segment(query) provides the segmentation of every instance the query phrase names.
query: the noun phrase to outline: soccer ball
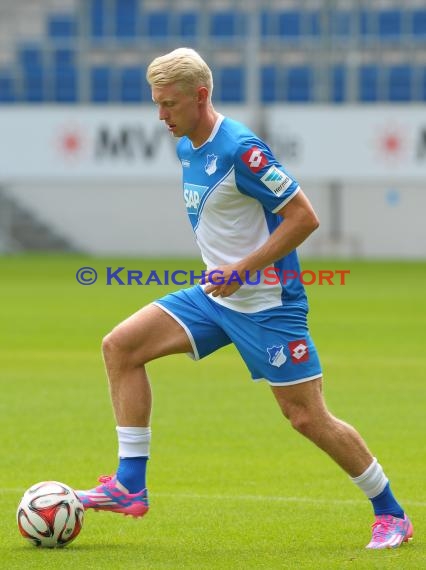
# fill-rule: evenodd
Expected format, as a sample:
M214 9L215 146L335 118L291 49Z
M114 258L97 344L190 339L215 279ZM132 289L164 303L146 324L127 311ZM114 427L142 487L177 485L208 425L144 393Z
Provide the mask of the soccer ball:
M21 535L36 546L52 548L65 546L77 537L81 530L84 518L84 508L73 489L64 483L53 481L45 481L33 485L24 493L17 510L17 523Z

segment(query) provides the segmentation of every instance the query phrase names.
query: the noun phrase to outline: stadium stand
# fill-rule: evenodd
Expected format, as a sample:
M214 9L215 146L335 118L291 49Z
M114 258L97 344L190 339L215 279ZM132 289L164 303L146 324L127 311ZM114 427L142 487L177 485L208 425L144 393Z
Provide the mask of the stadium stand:
M261 101L266 104L277 102L306 103L358 103L426 101L426 8L421 0L407 0L404 4L391 0L337 0L333 2L314 0L259 0L255 3L238 0L198 0L22 0L12 3L7 0L0 0L0 103L62 104L83 103L99 104L113 102L136 104L149 100L143 72L152 57L181 45L192 46L202 51L210 63L214 63L216 80L215 96L218 101L239 103L246 100L247 66L252 65L246 47L253 41L251 19L257 23L260 54L258 71ZM216 57L217 51L228 49L240 51L239 60L231 63ZM301 61L286 61L286 52L301 49L304 55ZM395 62L387 61L387 52L401 51ZM263 55L272 51L278 55L274 61ZM125 57L130 49L133 54L130 64ZM368 62L364 56L365 50L369 51Z

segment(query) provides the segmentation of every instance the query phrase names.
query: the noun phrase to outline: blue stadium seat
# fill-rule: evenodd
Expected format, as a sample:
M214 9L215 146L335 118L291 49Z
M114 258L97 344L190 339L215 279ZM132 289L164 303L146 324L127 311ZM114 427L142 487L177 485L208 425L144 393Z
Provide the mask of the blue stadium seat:
M78 72L76 66L76 54L74 49L64 48L60 48L52 51L53 77L53 100L57 102L66 103L70 103L77 102L78 98Z
M318 11L313 11L306 13L305 17L306 21L306 33L311 36L319 36L321 33L321 13Z
M74 38L77 33L77 21L75 16L67 14L59 15L54 14L49 16L48 21L48 36L52 39L67 39Z
M373 64L364 65L359 68L359 100L362 102L373 102L378 101L379 96L378 92L379 78L379 70L378 66Z
M39 103L45 101L46 96L45 91L45 83L46 77L43 68L35 68L25 70L22 77L23 89L23 100L30 103Z
M78 99L78 74L76 69L69 67L70 68L58 69L54 72L53 91L53 101L61 103L75 103Z
M96 66L91 69L90 77L91 83L91 101L95 103L106 103L112 101L111 92L111 69L107 66Z
M165 39L169 36L170 32L170 13L166 11L154 11L156 12L151 12L144 15L146 35L151 38L156 39Z
M145 78L146 72L146 68L142 68L141 66L130 66L120 69L119 82L120 89L119 96L121 101L128 103L148 101L152 102L152 98L151 89Z
M359 28L359 33L362 38L367 39L377 36L376 23L376 13L365 9L361 9L358 14L359 18L358 26Z
M126 67L120 70L120 90L119 97L122 102L130 103L141 102L143 98L143 84L145 80L141 67Z
M418 9L412 11L412 33L415 38L418 39L426 40L426 9Z
M93 38L101 38L105 36L107 31L106 28L106 11L105 0L91 0L90 7L90 33Z
M119 38L126 39L135 38L138 34L138 23L139 19L138 0L118 0L115 5L115 35Z
M264 103L269 103L278 101L279 99L277 90L278 86L278 71L276 66L272 65L268 65L261 68L261 101Z
M408 65L398 65L396 66L391 66L388 71L388 99L392 102L407 102L412 100L412 68Z
M210 17L210 27L209 32L211 36L223 38L226 37L240 36L246 34L246 27L245 16L242 12L230 11L220 11L216 12L213 12Z
M260 25L261 32L261 36L266 37L274 35L273 31L274 27L273 23L272 14L270 11L266 10L261 10L260 14L261 18Z
M422 71L421 69L421 74L420 93L420 100L425 101L426 101L426 67L423 67Z
M330 22L331 32L333 36L341 38L346 38L350 37L352 30L352 25L351 25L353 14L348 10L331 10L331 18Z
M390 10L383 10L379 12L378 17L378 33L382 40L392 40L401 39L402 31L402 10L397 10L394 9Z
M310 11L304 10L302 11L292 10L282 11L275 14L271 14L272 18L276 20L276 33L282 38L288 40L301 40L306 37L310 37L311 38L320 34L321 26L320 13L317 11ZM269 25L273 30L275 25L270 21Z
M24 45L19 48L18 55L18 60L21 66L22 80L22 89L23 87L22 99L27 102L32 103L38 103L45 100L45 79L43 55L41 48L37 45Z
M16 101L15 85L12 72L8 70L4 70L0 69L0 103L12 103Z
M340 103L345 102L346 98L346 74L347 70L345 66L341 64L333 66L331 69L330 86L330 100L335 103Z
M24 69L28 69L36 67L43 67L43 53L41 49L38 45L24 45L19 48L18 53L18 60Z
M74 49L70 48L58 48L52 51L53 64L56 68L71 67L75 67L76 63L76 53Z
M181 37L190 38L195 38L197 34L198 28L198 22L199 14L196 12L183 12L178 15L178 33Z
M308 102L313 100L313 71L311 67L307 66L296 66L287 69L287 101L292 102Z
M243 67L235 66L230 67L225 67L219 68L218 72L216 75L216 82L218 85L219 95L221 102L243 102L245 99L245 71Z
M298 11L286 11L278 14L278 33L281 37L286 38L296 38L300 36L302 32L302 12Z

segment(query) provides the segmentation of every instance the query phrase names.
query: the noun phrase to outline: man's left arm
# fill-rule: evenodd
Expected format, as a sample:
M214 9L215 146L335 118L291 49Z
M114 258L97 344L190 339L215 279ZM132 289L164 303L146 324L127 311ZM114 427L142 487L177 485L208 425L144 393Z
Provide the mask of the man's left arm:
M228 285L227 283L230 278L238 274L242 283L245 281L245 277L265 268L271 265L276 261L287 255L305 241L308 236L319 226L319 220L310 202L300 189L285 205L277 214L283 217L284 221L277 227L262 246L235 264L223 265L206 272L205 282L207 282L209 274L220 272L220 283L209 283L203 291L207 294L211 293L215 296L228 297L242 286L234 277ZM212 275L212 282L216 277Z

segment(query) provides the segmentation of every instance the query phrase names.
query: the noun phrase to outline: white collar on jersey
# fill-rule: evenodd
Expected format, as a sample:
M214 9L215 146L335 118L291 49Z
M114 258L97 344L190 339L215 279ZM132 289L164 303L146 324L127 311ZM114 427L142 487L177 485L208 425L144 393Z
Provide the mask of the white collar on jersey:
M194 147L191 141L191 145L193 149L193 150L197 150L201 148L206 144L212 141L216 135L219 129L221 124L225 117L221 114L219 113L216 121L211 133L208 138L203 144L198 147Z

